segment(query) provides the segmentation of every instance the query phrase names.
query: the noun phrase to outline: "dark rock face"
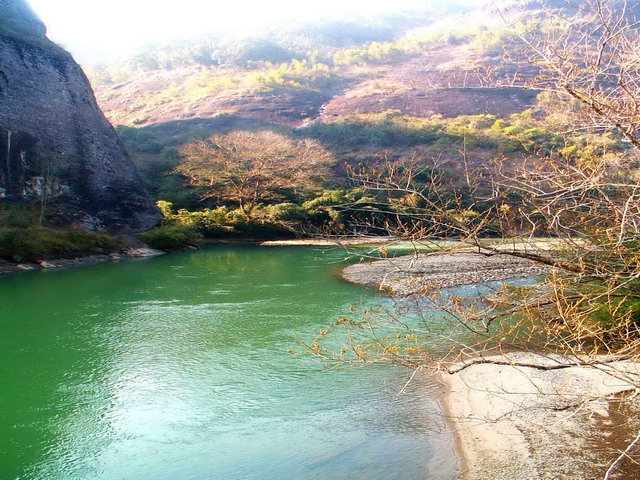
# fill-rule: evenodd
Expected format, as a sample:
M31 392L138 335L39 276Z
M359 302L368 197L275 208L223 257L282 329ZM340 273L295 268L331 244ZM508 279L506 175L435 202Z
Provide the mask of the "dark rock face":
M0 195L12 198L18 198L27 195L26 188L30 174L36 177L36 172L30 172L26 160L29 158L35 158L35 141L32 136L24 132L14 133L0 129Z
M0 196L19 198L26 198L41 195L44 190L56 197L56 202L69 207L78 212L77 219L80 223L117 232L138 231L148 229L160 219L159 213L144 191L136 171L113 129L96 104L93 92L85 75L69 54L46 38L44 26L23 0L0 0Z
M0 20L0 28L19 34L37 37L44 39L46 34L46 27L34 13L31 9L28 4L23 1L7 0L0 0L0 11L2 14Z

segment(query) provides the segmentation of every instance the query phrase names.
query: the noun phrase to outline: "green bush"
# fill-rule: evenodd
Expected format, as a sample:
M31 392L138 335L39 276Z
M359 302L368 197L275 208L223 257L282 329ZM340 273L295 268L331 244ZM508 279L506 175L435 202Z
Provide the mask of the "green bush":
M595 305L590 305L590 319L598 326L607 330L611 330L616 331L619 326L627 321L636 328L640 328L640 300L628 297L617 299L602 299L595 302Z
M372 42L358 48L350 48L339 50L333 55L333 63L336 65L361 65L382 63L395 61L405 57L405 52L396 45L390 42Z
M125 145L128 151L133 152L160 154L164 147L161 145L153 134L141 129L122 125L116 126L116 131L120 139Z
M168 251L172 251L181 249L192 244L203 236L194 228L190 226L177 224L169 224L157 227L147 232L136 235L152 248Z
M290 63L286 64L282 64L265 72L255 72L249 75L251 81L262 86L267 91L282 87L318 90L329 88L333 85L335 79L330 69L326 64L313 62L305 60L294 60Z
M269 220L285 222L302 222L308 219L309 215L306 209L301 206L290 203L285 203L281 204L271 205L263 208L263 212Z

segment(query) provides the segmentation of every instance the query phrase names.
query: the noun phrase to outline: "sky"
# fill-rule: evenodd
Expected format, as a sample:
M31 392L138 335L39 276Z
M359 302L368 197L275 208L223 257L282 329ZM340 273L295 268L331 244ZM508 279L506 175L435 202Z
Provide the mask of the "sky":
M241 32L250 32L267 23L278 21L298 21L319 18L347 18L360 17L364 11L371 15L424 8L434 3L450 2L455 0L225 0L28 0L34 10L47 25L49 38L67 48L82 63L112 60L123 57L146 44L157 43L182 38L188 38L223 29ZM463 3L478 3L483 0L467 0Z

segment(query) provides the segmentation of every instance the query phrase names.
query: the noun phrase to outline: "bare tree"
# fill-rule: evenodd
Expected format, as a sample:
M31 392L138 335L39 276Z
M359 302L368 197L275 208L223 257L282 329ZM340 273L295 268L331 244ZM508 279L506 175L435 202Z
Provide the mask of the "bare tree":
M272 131L249 132L245 131L235 131L222 135L215 135L186 144L179 151L181 161L174 171L188 178L191 184L205 188L203 198L217 197L235 202L244 214L250 215L253 209L261 202L277 198L279 189L298 189L313 186L322 175L325 167L332 161L332 155L317 142L312 140L296 140Z
M373 361L400 363L415 368L428 364L437 366L450 365L443 360L462 361L458 369L475 362L486 362L488 354L530 350L562 360L565 365L578 364L600 369L615 377L623 377L632 389L640 390L640 377L606 366L615 360L626 359L637 362L640 357L640 181L638 166L640 139L640 24L636 17L636 6L625 1L589 0L567 4L567 9L547 9L525 34L516 32L520 40L518 51L510 51L510 58L527 66L536 65L538 73L523 80L519 85L566 97L571 110L564 133L570 136L575 130L611 135L629 145L626 150L583 158L537 149L529 150L523 157L499 158L485 169L470 168L467 153L463 147L455 176L449 180L439 167L440 159L413 158L409 163L391 163L352 172L353 179L365 189L383 194L379 209L396 219L385 226L393 226L395 235L414 240L453 237L487 255L511 255L547 264L551 270L539 286L501 292L499 306L435 292L423 279L417 279L415 305L401 304L400 311L385 312L386 323L379 329L380 315L369 310L359 319L342 318L308 345L309 351L323 359L354 362ZM336 353L324 347L323 340L335 327L348 329L346 346ZM637 452L637 436L610 463L603 476L609 480L623 461ZM436 308L449 320L447 329L440 328L429 315ZM536 236L553 237L552 248L541 249L536 243ZM405 312L410 312L414 320L408 321Z
M638 5L626 0L590 0L578 1L566 0L566 2L554 2L555 8L545 7L536 19L530 20L526 33L514 27L513 32L519 41L515 48L506 48L509 61L521 66L523 71L531 71L532 64L537 67L538 74L520 76L518 85L566 95L575 100L580 108L573 112L573 122L576 128L615 132L636 148L640 148L640 99L640 32L638 20Z
M36 170L39 175L37 178L36 192L40 197L40 205L39 224L41 227L44 223L46 212L50 199L54 196L59 193L60 188L57 176L59 166L58 158L52 155L41 155L36 162Z
M537 64L541 73L526 84L555 93L563 92L581 106L574 118L584 130L600 133L612 132L631 146L628 150L589 158L579 158L533 148L521 157L499 158L483 168L471 168L466 149L461 147L458 168L448 180L440 166L440 159L413 158L410 162L387 162L377 167L352 172L352 178L365 189L384 194L380 210L394 217L395 235L411 239L455 237L489 255L511 255L530 259L553 267L557 273L549 278L546 298L537 300L535 310L531 301L522 302L523 314L546 318L546 325L561 326L565 331L546 340L547 344L570 352L605 349L611 354L637 350L640 324L640 201L638 126L640 122L640 31L633 7L625 1L607 0L589 0L574 4L567 2L567 9L547 9L539 25L529 28L530 36L520 35L523 50L519 52L518 61ZM542 251L534 245L536 235L555 238L555 249ZM519 247L511 248L487 237L519 238ZM545 29L552 17L561 28ZM407 199L412 199L416 208L406 208Z

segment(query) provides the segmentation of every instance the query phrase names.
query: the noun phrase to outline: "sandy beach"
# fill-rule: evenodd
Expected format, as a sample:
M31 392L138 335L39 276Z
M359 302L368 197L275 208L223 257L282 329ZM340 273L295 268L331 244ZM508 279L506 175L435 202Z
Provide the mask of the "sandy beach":
M349 266L342 271L342 278L353 283L374 287L394 295L408 295L422 292L425 288L436 289L494 281L532 277L548 272L548 267L529 260L507 255L489 255L463 250L403 256Z
M561 357L530 353L512 353L504 356L469 359L468 364L451 365L437 376L446 389L440 400L442 412L456 438L461 480L581 480L602 479L610 466L638 434L640 427L640 401L628 399L633 384L639 384L640 364L629 361L614 361L606 358L571 360ZM422 293L427 285L429 290L479 283L537 276L549 272L549 267L508 255L485 255L467 250L415 255L352 265L343 270L342 277L348 281L377 288L393 295L410 295ZM611 473L609 479L640 480L640 468L631 461L621 461Z
M330 247L342 247L368 245L383 245L396 241L391 237L329 237L307 238L280 240L261 241L259 246L271 247L294 246L307 246Z
M474 364L461 369L461 365L453 366L457 373L442 373L439 377L447 389L441 400L442 411L457 439L457 451L460 461L460 480L547 480L564 479L579 480L602 479L609 466L638 434L640 402L628 399L629 390L634 390L630 383L640 375L640 364L622 361L602 364L592 360L590 366L573 366L564 359L526 353L518 353L505 356L488 358L489 363ZM622 462L610 479L631 480L640 478L640 469L631 461Z

